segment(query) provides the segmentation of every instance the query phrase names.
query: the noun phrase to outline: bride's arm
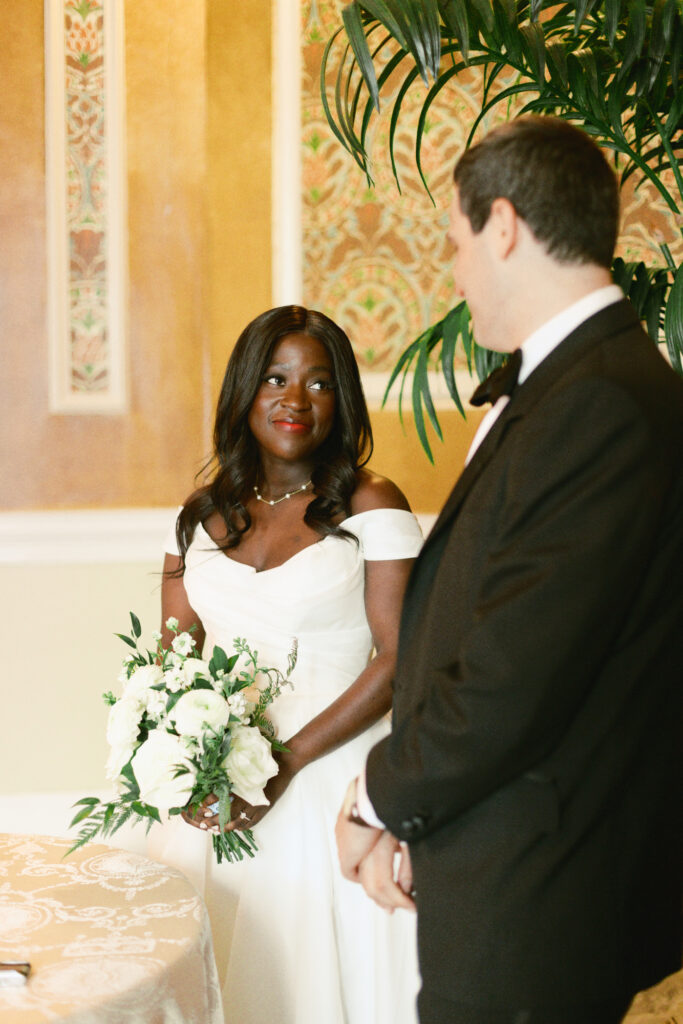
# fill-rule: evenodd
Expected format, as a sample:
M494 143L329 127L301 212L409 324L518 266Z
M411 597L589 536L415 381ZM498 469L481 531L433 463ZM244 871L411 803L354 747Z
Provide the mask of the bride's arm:
M193 625L197 627L192 635L196 641L197 650L201 652L205 638L205 633L199 617L190 605L184 585L184 579L182 575L173 575L181 566L181 560L179 556L167 553L164 561L161 594L162 624L161 622L162 644L165 648L170 647L174 634L166 628L166 622L171 617L175 617L179 622L178 632L188 631Z

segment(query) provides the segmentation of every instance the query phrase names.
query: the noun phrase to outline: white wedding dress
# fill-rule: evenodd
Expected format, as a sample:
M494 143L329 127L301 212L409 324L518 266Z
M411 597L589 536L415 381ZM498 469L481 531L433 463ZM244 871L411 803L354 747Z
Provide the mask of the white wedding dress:
M414 914L402 910L390 915L373 905L359 885L344 880L339 871L333 827L349 781L358 774L371 747L390 730L386 718L355 739L301 770L280 800L253 831L259 850L254 859L216 866L209 836L177 819L150 832L150 856L183 870L206 900L211 920L227 1023L244 1024L415 1024L415 998L419 987ZM279 738L285 741L349 687L366 665L373 645L364 609L364 561L415 557L423 539L413 514L401 510L379 509L349 517L343 524L360 542L328 536L301 551L279 567L259 572L224 555L199 524L186 557L185 584L190 602L207 632L206 654L217 644L230 651L235 637L245 637L263 665L285 669L294 637L298 643L298 658L292 681L269 710ZM172 530L166 550L178 554Z

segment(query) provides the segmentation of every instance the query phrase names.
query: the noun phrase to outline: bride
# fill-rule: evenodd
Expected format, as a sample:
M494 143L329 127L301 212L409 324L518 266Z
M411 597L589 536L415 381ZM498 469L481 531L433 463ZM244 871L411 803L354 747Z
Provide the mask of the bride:
M421 533L402 493L393 483L363 468L372 449L371 429L355 360L346 334L322 313L286 305L258 316L242 333L228 363L218 403L214 435L216 469L211 482L193 493L182 508L167 545L162 592L162 620L177 617L181 630L196 624L198 646L231 648L235 637L245 637L263 664L284 669L294 638L299 648L292 682L270 708L270 718L289 751L278 755L279 772L265 788L269 804L255 807L234 796L228 828L253 828L259 851L253 860L215 865L207 831L219 827L207 800L194 817L152 830L151 854L186 871L204 895L210 913L227 1021L245 1024L411 1024L416 1020L415 998L419 984L416 962L414 914L386 915L340 874L334 839L334 822L349 779L358 773L370 748L387 732L401 602L411 563L421 544Z

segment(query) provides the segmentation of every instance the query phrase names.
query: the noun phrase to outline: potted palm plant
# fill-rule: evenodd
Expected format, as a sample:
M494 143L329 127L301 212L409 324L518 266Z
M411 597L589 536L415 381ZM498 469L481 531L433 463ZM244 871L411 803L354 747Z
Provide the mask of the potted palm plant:
M421 148L430 109L443 100L445 87L457 74L481 74L481 108L472 125L467 144L473 140L483 119L495 108L514 109L514 116L530 112L556 115L578 123L612 154L621 187L648 182L662 198L677 231L683 232L683 175L677 159L683 147L683 90L680 86L683 58L683 16L680 0L586 0L566 5L546 0L354 0L342 9L342 24L327 43L322 61L321 87L324 110L333 133L371 181L367 134L384 95L391 89L392 103L387 155L400 188L393 147L404 101L418 75L428 86L415 131L415 160L426 190L430 190L421 164ZM437 359L453 401L464 415L453 368L456 345L463 344L468 366L483 378L502 357L478 346L472 337L467 307L461 302L407 346L394 369L386 393L400 377L402 390L412 370L412 401L416 427L425 451L432 458L425 423L425 413L440 437L441 431L430 390L428 368ZM614 261L614 279L630 298L654 341L665 344L673 368L683 375L683 271L664 242L656 263Z

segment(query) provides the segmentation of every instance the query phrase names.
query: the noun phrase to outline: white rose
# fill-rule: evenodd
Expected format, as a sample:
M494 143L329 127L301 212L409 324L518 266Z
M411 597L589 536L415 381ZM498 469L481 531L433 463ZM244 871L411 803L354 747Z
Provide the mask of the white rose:
M112 747L107 762L105 772L107 780L114 782L119 778L121 771L131 758L134 750L134 745L127 745Z
M196 773L179 738L160 730L154 730L136 751L131 766L139 787L141 800L164 811L177 807L184 807L190 798L196 778ZM187 768L189 772L176 776L177 769L181 766Z
M175 653L181 655L188 656L196 645L195 639L188 632L183 632L175 637L172 642L172 648Z
M223 729L228 723L230 710L226 701L221 695L210 689L199 689L189 691L182 695L169 714L170 719L174 721L177 731L183 735L199 737L203 735L208 728L217 732Z
M179 620L175 617L170 617L166 620L165 627L171 631L176 631L179 627Z
M270 804L263 791L266 781L278 773L278 766L272 755L270 744L256 727L235 725L232 731L232 739L229 752L224 761L223 766L230 780L232 791L252 805Z
M163 672L160 666L156 665L146 665L136 668L124 685L124 696L138 698L141 702L146 703L147 697L147 691L153 686L163 683Z
M113 747L128 747L133 748L137 739L140 723L140 713L137 702L134 698L130 698L126 695L110 707L108 718L106 736L108 743Z

